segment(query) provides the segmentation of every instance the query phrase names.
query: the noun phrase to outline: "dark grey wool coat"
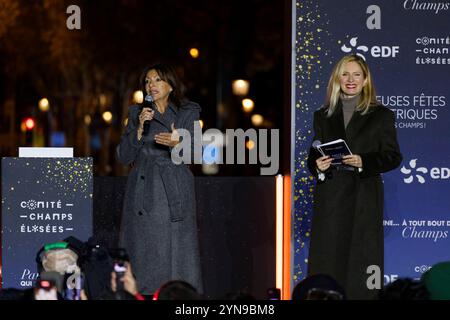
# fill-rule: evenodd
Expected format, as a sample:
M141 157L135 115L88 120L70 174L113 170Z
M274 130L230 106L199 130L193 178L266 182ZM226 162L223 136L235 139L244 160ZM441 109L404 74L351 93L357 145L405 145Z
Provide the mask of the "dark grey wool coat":
M315 188L308 268L308 275L323 273L333 276L346 290L348 299L370 299L378 297L378 290L368 290L366 281L369 276L366 272L368 265L379 265L383 276L384 253L383 218L383 202L384 192L381 174L394 169L400 165L402 158L398 145L393 112L382 106L373 107L370 112L364 115L356 111L345 129L341 102L331 117L327 117L323 108L314 113L314 139L326 143L340 138L345 140L353 154L361 155L364 171L329 170L327 178L322 183L318 180ZM317 178L316 159L321 155L312 147L309 154L308 165L311 172Z
M131 164L132 168L127 181L120 235L120 245L126 249L141 292L145 294L153 294L160 285L170 280L185 280L202 292L202 287L195 203L195 188L193 175L186 164L175 165L171 160L169 148L155 143L154 135L161 132L171 132L171 124L174 123L175 127L189 130L193 138L194 122L199 120L200 106L192 102L186 102L179 109L171 104L162 115L156 110L154 117L150 122L149 134L137 141L137 130L140 107L135 104L129 108L128 122L117 150L118 160L124 164Z

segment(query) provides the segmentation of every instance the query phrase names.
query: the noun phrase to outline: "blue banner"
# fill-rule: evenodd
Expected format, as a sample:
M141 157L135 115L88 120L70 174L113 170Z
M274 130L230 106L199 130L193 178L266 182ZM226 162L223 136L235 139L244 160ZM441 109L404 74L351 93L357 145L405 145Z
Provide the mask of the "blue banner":
M92 199L93 193L92 158L2 158L2 288L25 288L33 286L37 276L36 254L43 245L62 240L68 237L73 236L83 241L87 241L92 234Z
M294 171L294 239L293 284L306 277L312 208L312 196L314 182L307 169L306 161L312 137L312 113L322 105L326 94L327 82L334 64L344 55L357 54L365 58L371 69L377 91L378 100L395 112L398 137L404 160L399 168L383 175L385 195L385 217L384 221L385 241L385 284L399 277L418 278L435 263L450 260L450 144L448 140L450 133L450 2L413 0L353 1L344 0L298 1L293 4L293 97L295 130Z

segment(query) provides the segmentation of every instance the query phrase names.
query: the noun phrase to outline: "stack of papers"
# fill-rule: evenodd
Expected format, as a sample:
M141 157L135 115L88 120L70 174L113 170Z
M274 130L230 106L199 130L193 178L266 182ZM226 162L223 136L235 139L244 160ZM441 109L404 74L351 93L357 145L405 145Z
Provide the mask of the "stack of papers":
M352 154L348 146L345 141L346 140L340 139L332 141L316 146L317 150L323 155L321 156L329 156L333 158L332 164L342 164L342 157L346 155L350 155Z

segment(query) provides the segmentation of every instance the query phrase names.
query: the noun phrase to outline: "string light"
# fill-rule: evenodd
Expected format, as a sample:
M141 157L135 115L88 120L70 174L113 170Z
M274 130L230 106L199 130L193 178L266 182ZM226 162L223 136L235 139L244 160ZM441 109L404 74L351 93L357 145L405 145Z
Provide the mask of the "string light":
M232 88L233 94L237 95L238 96L244 96L248 94L249 90L249 82L245 80L241 79L237 79L232 82Z
M113 116L111 112L109 111L105 111L102 115L103 118L106 123L110 124L112 121Z
M189 55L190 53L191 57L195 59L199 57L199 50L196 48L191 48L189 51Z
M40 111L45 112L47 112L49 109L49 102L47 98L42 98L39 102L38 104Z

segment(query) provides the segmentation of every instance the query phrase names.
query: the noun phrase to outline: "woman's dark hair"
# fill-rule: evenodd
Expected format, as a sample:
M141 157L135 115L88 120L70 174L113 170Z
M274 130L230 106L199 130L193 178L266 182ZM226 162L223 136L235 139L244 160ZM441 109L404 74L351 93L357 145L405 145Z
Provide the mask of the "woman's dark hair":
M140 84L145 97L146 93L147 94L146 90L145 81L147 73L151 70L155 70L157 72L161 79L170 84L173 90L169 96L169 102L173 103L177 107L181 106L185 100L185 86L180 80L178 76L173 67L167 64L159 63L146 67L143 72L140 79Z
M196 288L189 283L181 280L172 280L162 285L157 291L153 299L156 300L201 300L201 295L197 292Z

